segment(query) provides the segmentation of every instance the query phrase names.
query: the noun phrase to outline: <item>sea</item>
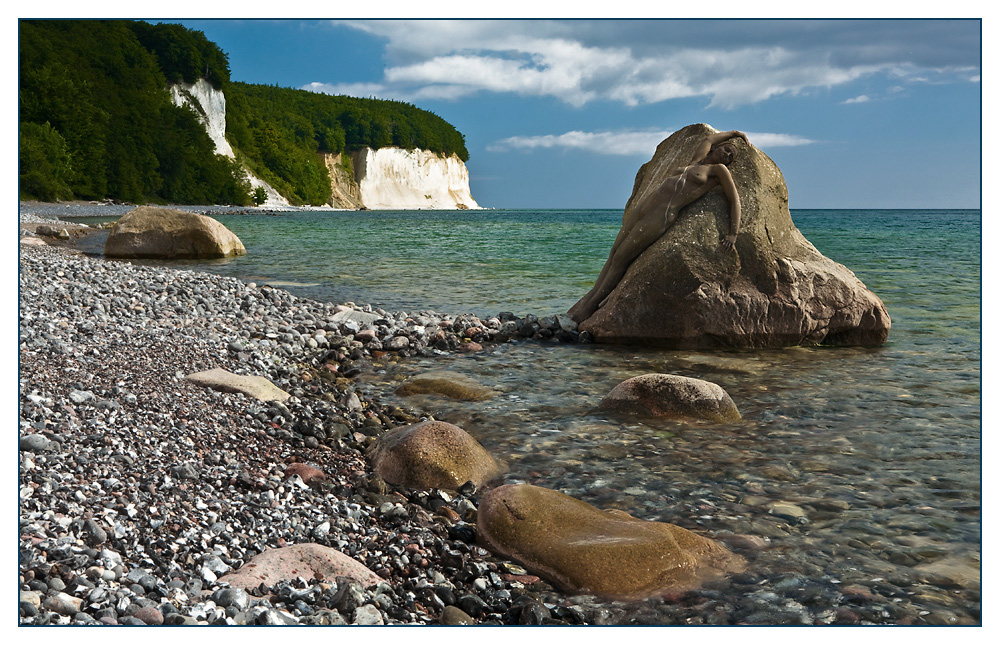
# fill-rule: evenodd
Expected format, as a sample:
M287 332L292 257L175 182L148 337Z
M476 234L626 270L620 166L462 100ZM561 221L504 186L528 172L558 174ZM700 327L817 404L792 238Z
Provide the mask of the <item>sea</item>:
M807 347L745 351L692 351L526 341L497 345L475 354L416 358L388 364L362 377L362 388L385 401L423 410L464 428L511 467L506 479L556 489L603 508L619 508L640 518L673 523L709 536L748 535L765 545L749 554L749 578L763 594L812 585L839 590L857 585L887 602L869 621L956 624L980 622L982 443L981 320L981 212L977 210L791 210L794 224L824 255L848 267L884 302L893 322L887 344L875 348ZM241 238L249 255L226 260L169 264L279 286L297 295L325 301L366 303L392 311L546 316L564 312L593 286L621 223L621 210L507 210L360 212L302 210L276 214L217 214L217 218ZM647 373L677 374L716 382L730 394L744 418L738 423L621 420L604 416L596 408L603 396L624 379ZM400 399L392 392L407 377L433 368L461 372L500 392L487 402L458 402L430 397Z

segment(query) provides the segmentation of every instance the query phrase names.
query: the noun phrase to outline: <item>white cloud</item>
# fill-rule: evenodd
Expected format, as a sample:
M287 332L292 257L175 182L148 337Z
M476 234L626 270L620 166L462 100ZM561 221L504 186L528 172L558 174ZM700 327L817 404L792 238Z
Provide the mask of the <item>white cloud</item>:
M365 97L390 98L385 96L386 88L384 85L375 83L350 83L334 84L314 82L300 88L314 92L335 95L346 95L360 97Z
M359 84L370 95L376 94L409 100L433 98L454 99L485 92L556 98L577 107L600 99L635 106L688 97L706 97L714 107L733 108L783 95L797 95L815 88L831 88L866 76L883 75L904 83L961 77L965 83L979 68L965 64L969 47L965 24L925 22L833 21L613 21L377 20L337 23L385 40L385 74L378 84ZM949 38L938 37L938 47L923 46L934 29ZM332 85L340 93L350 93L351 85Z
M844 101L843 100L843 104L850 104L865 103L871 100L869 96L863 94L856 97L851 98Z
M496 152L516 150L557 149L584 151L599 154L629 156L651 156L659 143L671 135L671 131L649 129L651 130L638 130L600 131L595 132L571 131L560 134L554 134L531 136L516 136L503 139L487 146L487 151ZM818 141L796 135L776 133L747 133L748 137L754 145L761 149L766 148L797 146L812 144Z

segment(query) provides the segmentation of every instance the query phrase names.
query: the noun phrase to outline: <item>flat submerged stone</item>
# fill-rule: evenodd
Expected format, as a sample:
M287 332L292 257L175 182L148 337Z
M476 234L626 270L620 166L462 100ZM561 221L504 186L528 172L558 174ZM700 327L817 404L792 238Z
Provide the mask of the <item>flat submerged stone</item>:
M611 598L635 599L694 588L709 579L743 570L746 561L717 543L678 526L639 519L617 510L603 510L557 491L524 484L508 484L489 491L483 496L478 510L477 541L496 554L517 560L530 571L549 580L568 593L588 593Z
M452 399L470 401L482 401L496 396L496 391L491 388L486 387L466 375L445 370L436 370L415 375L402 384L396 391L396 395L407 396L422 394L430 394L444 396Z

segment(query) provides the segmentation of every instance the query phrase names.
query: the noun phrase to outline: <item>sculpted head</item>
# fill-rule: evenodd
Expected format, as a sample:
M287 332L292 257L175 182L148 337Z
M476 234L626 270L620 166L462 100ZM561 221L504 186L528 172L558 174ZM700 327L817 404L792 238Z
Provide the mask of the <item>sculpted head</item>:
M721 163L728 166L735 158L737 151L736 145L726 142L712 148L705 159L705 163Z

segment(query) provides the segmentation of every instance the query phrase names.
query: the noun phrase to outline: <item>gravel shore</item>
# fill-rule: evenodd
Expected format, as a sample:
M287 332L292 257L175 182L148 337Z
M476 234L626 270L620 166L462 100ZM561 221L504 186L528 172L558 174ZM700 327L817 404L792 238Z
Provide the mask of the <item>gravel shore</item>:
M522 327L538 334L539 322L397 313L299 299L286 292L213 275L107 261L53 246L20 246L19 610L21 624L246 624L607 623L613 619L608 608L569 600L513 564L492 557L475 543L474 518L479 492L469 488L457 493L395 489L373 475L363 451L385 429L420 421L418 412L383 405L351 378L386 361L450 351L467 351ZM292 580L245 596L229 590L218 579L268 548L309 542L341 550L386 580L368 590L348 581ZM242 394L223 393L191 384L183 376L218 366L234 373L264 376L292 395L285 403L263 403ZM292 463L319 468L327 477L305 484ZM356 317L372 322L377 334L360 335Z
M628 603L561 594L517 565L490 555L474 541L480 490L421 491L389 486L373 473L364 451L384 431L428 418L421 412L388 404L358 376L410 358L478 351L495 343L526 338L562 342L587 341L562 317L445 315L429 311L398 312L298 298L282 290L215 275L94 258L75 251L69 246L21 245L19 268L19 623L28 625L141 624L167 625L420 624L979 624L978 575L964 566L884 575L845 556L831 572L791 551L767 555L770 522L754 522L751 539L738 511L723 513L715 529L729 533L728 547L759 560L761 567L683 594ZM347 579L293 579L243 592L229 587L224 577L267 549L310 543L339 550L385 580L368 588ZM283 403L264 403L242 394L224 393L193 384L183 377L212 368L265 377L292 396ZM688 496L704 505L714 498L706 474ZM792 505L765 516L798 526L800 510ZM54 222L44 214L21 215L21 229ZM860 531L877 537L883 529L866 521ZM923 557L918 536L912 539L914 557ZM323 472L323 479L308 478L309 466Z

